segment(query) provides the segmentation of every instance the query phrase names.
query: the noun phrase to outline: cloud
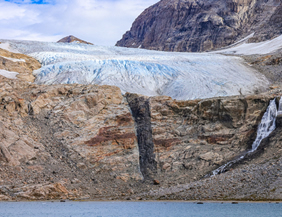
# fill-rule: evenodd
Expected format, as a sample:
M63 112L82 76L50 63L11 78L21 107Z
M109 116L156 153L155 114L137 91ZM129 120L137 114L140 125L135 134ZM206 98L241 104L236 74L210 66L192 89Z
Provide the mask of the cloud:
M0 38L11 39L37 40L42 41L56 41L65 36L72 35L96 44L103 45L114 45L131 26L132 23L135 19L144 9L159 1L157 0L82 0L20 0L14 0L6 1L0 0Z

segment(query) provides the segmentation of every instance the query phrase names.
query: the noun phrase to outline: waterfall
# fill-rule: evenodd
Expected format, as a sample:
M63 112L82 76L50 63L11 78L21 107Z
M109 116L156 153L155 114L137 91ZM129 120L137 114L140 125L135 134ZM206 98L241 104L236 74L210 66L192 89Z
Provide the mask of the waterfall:
M277 111L276 100L276 99L271 100L269 105L267 109L262 118L261 122L258 127L257 134L257 136L255 140L252 145L252 149L248 151L248 152L236 159L229 162L224 165L213 171L211 176L214 176L224 172L225 170L234 164L244 159L248 154L253 152L257 150L261 142L264 138L268 137L273 130L275 130L276 126L275 124L277 115L282 113L282 98L281 96L279 103L279 107Z
M277 109L276 102L275 104L276 99L272 100L271 100L270 104L267 109L263 116L260 124L257 131L257 135L256 139L252 145L252 149L248 152L252 152L256 151L260 144L263 139L269 136L269 135L276 127L275 123L277 115ZM280 105L280 102L279 103Z

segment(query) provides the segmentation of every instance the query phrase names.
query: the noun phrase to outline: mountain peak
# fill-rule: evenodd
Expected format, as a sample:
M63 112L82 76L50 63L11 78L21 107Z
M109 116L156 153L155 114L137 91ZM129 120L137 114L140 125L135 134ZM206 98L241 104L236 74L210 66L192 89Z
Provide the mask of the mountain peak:
M214 50L228 46L254 33L254 37L250 39L253 43L272 39L282 34L281 26L282 22L281 16L282 6L281 0L180 0L162 0L145 10L134 22L130 30L124 34L121 40L117 42L116 46L150 49L154 50L192 52L198 52Z
M72 35L68 36L67 36L58 41L57 43L70 43L74 42L86 44L93 45L92 43L88 42L87 42L76 37Z

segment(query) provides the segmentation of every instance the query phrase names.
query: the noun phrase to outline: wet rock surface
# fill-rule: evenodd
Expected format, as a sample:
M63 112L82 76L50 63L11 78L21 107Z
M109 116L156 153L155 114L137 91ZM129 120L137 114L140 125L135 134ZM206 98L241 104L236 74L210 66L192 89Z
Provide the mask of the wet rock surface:
M266 1L262 0L185 0L178 1L174 0L162 0L145 10L134 22L130 30L124 34L122 39L116 43L117 46L140 48L168 51L196 52L213 50L227 46L253 33L255 35L249 40L252 42L257 42L274 38L281 35L281 7L281 1L275 0Z

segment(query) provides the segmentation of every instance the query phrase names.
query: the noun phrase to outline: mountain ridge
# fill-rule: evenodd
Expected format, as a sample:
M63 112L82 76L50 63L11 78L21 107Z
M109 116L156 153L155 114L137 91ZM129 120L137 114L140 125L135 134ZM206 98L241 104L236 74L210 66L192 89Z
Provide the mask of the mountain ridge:
M92 43L82 40L72 35L68 36L67 36L59 40L57 43L70 43L74 42L79 43L91 45L93 45Z
M276 17L279 17L281 9L281 2L276 0L270 0L266 2L262 0L210 0L206 1L202 0L183 0L179 1L173 0L162 0L147 9L136 18L130 30L123 35L122 39L117 42L116 46L140 48L168 51L196 52L213 50L227 46L255 32L255 37L251 39L253 43L273 38L280 35L282 31L272 31L275 27L271 28L263 33L264 26L272 26L268 24ZM279 21L279 26L282 22L280 19L275 19Z

